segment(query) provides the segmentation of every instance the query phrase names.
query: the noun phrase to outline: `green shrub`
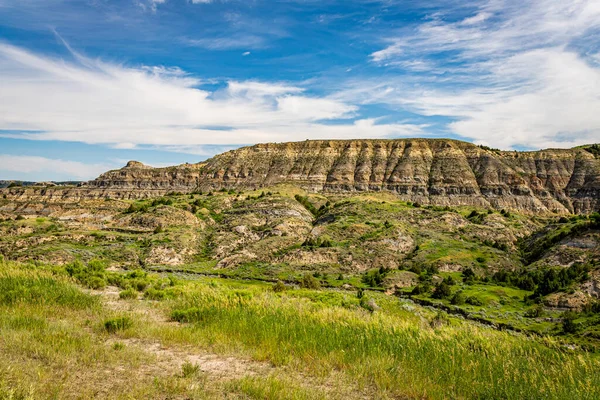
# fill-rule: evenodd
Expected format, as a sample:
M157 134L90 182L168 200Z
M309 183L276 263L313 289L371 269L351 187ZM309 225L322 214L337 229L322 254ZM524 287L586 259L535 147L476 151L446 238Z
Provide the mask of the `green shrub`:
M448 298L451 294L451 287L445 282L440 282L434 289L434 291L432 295L433 298L440 299Z
M473 296L470 296L466 298L465 302L468 304L476 306L482 306L484 305L482 301L478 298Z
M123 291L122 290L119 294L119 297L122 299L137 299L138 295L137 291L136 291L133 289L127 289Z
M133 321L128 316L122 316L124 317L119 317L111 319L106 320L104 323L104 329L109 333L114 333L125 330L129 328L133 325Z
M562 324L562 328L564 333L576 333L578 330L579 326L575 322L576 317L577 319L577 314L573 312L569 311L563 314Z
M528 318L539 318L543 316L544 314L544 310L542 305L538 305L525 312L524 316Z
M149 288L145 293L144 298L150 300L164 300L166 296L166 293L162 290L158 290L153 288Z
M106 285L106 280L99 276L89 276L85 281L85 283L89 288L97 290L104 288Z
M187 323L200 322L204 320L205 316L203 312L200 308L194 307L186 309L177 309L172 311L171 315L171 319L178 322L183 323Z
M474 281L475 275L474 271L470 268L467 268L462 271L462 273L463 279L465 283L471 283Z
M124 350L125 346L123 343L119 342L114 342L112 346L113 350L118 351Z
M360 298L359 303L361 307L371 312L373 312L378 308L376 304L373 299L370 299L364 296Z
M321 285L319 281L313 276L309 274L305 274L300 282L300 286L304 288L311 289L320 289Z
M277 281L273 286L273 288L272 288L274 292L282 292L286 290L287 289L286 285L282 282L281 281Z
M200 370L198 365L197 364L193 364L188 361L186 361L182 366L182 374L184 378L190 377L196 375Z
M385 277L389 272L389 270L385 268L381 268L379 269L370 271L364 274L361 279L362 283L370 287L380 287L382 284Z
M451 304L456 305L464 305L466 301L466 297L463 293L459 291L452 296L451 300Z
M106 286L107 282L107 278L105 270L105 263L99 260L92 260L86 265L79 260L78 260L66 265L66 272L71 276L78 280L79 282L88 287L94 289L100 289Z
M411 295L417 295L429 293L430 289L430 288L429 284L425 283L423 283L418 285L411 291Z

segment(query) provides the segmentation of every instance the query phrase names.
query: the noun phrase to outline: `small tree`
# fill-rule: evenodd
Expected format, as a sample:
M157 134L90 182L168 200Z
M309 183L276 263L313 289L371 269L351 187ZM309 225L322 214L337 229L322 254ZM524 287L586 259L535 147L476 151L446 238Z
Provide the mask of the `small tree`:
M321 285L319 281L313 276L309 274L305 274L302 279L300 283L300 286L304 288L311 289L320 289Z
M466 296L460 291L459 291L452 296L451 300L451 304L456 305L461 305L465 304L466 300Z
M463 279L465 283L469 284L473 283L475 276L475 274L474 272L471 268L467 268L462 271Z
M564 334L565 333L574 333L577 331L578 327L576 323L575 322L576 317L577 319L577 314L571 311L568 311L563 314L562 326Z
M443 282L442 282L435 286L435 288L432 297L434 298L441 299L449 297L451 294L451 288L447 283Z

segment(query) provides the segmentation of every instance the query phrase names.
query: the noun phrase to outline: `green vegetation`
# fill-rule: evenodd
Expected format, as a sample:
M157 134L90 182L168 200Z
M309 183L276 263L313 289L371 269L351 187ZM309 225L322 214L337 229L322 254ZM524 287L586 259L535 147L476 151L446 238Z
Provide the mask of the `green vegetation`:
M560 340L548 338L529 338L471 324L441 312L435 312L378 292L361 291L359 296L335 290L302 288L274 291L271 285L220 279L159 278L136 271L121 274L124 281L147 279L153 287L157 281L178 289L170 299L157 303L139 300L126 309L112 309L111 301L86 294L71 281L88 282L86 272L98 274L98 263L68 269L79 272L71 277L66 268L3 262L0 278L0 342L0 356L5 361L0 368L0 394L26 394L35 398L83 396L109 398L125 395L135 398L154 397L223 398L241 396L264 398L489 398L505 399L540 398L540 392L549 399L598 397L600 359L594 354L568 350ZM217 365L226 365L239 357L244 368L261 368L263 360L270 364L267 374L250 370L223 377L223 370L200 370L200 364L185 355L201 354L208 350ZM581 330L579 315L564 314L562 323L565 333ZM165 356L156 357L149 343L160 343L161 354L175 354L182 359L180 363L165 363ZM452 288L460 284L448 275L442 283ZM166 315L178 324L160 320L159 315ZM108 281L116 281L106 270L103 277ZM307 282L317 278L307 273ZM85 371L86 379L81 381L81 371ZM20 371L37 371L31 375Z
M376 398L536 398L534 388L545 391L548 398L565 398L568 389L584 398L595 397L573 382L595 382L588 372L596 367L600 336L600 303L585 294L600 270L598 215L533 217L506 210L424 205L403 201L388 193L310 194L294 187L274 187L239 193L230 188L207 193L177 194L139 201L96 201L65 209L64 214L12 216L0 223L0 307L15 310L11 318L0 316L0 329L13 329L15 353L0 353L24 369L35 364L39 375L52 379L71 362L76 344L62 355L40 338L47 333L54 340L68 332L68 341L88 341L78 351L92 359L91 353L101 357L90 369L130 368L142 358L123 360L136 352L131 347L154 348L160 345L175 348L177 361L157 383L142 379L134 397L191 397L188 387L211 378L204 372L186 374L183 370L190 347L269 362L279 375L257 374L215 384L216 398L237 395L289 398L332 398L331 393L319 394L319 387L334 387ZM15 345L17 330L36 329L28 340L42 361L20 360L31 351ZM0 368L0 399L5 388L15 388L15 373ZM314 384L313 379L324 379L334 369L343 381ZM55 395L32 383L38 397L70 397ZM559 365L564 362L570 378L559 377ZM290 371L310 377L309 383L299 381ZM2 259L32 260L24 265ZM144 365L158 362L150 356ZM53 391L64 394L57 383ZM191 356L190 365L201 365Z

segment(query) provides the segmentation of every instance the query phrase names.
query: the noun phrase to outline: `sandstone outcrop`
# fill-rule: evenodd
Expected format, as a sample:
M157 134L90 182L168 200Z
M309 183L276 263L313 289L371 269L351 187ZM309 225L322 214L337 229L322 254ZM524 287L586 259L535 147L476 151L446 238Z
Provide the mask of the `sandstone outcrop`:
M282 184L292 184L313 192L326 192L389 191L408 201L444 206L469 205L498 209L510 209L531 213L588 213L600 210L600 160L583 148L567 149L553 149L530 152L502 151L479 147L470 143L445 139L395 139L391 140L323 140L286 143L260 144L226 152L201 163L161 168L153 168L132 160L125 168L106 172L96 179L76 187L13 187L2 192L13 200L43 200L50 203L63 199L78 200L107 198L122 199L138 199L159 196L171 192L188 192L227 189L246 190Z

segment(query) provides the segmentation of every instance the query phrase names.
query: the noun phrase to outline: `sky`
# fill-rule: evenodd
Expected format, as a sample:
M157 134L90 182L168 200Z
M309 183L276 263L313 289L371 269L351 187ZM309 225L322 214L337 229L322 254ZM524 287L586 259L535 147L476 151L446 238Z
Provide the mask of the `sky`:
M108 170L122 167L129 159L156 166L198 162L224 151L254 143L331 139L426 137L458 139L502 149L531 150L545 148L567 148L600 141L600 0L428 0L0 0L0 179L42 180L89 180Z

